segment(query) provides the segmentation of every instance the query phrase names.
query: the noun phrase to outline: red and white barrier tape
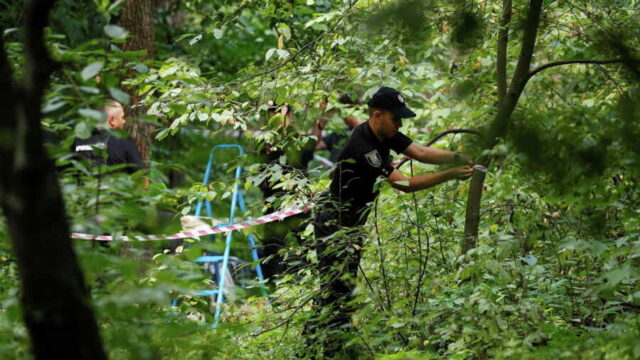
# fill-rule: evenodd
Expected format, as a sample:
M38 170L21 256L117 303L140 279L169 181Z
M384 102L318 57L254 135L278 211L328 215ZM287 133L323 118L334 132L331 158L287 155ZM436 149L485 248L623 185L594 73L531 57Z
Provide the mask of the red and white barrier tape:
M307 211L314 207L314 203L303 207L295 206L256 218L252 219L236 224L224 226L214 227L207 229L182 232L169 235L144 235L124 236L114 237L106 235L96 235L76 233L71 233L71 238L100 241L112 241L116 240L123 241L145 241L168 240L174 240L188 238L194 238L207 235L229 232L284 219L288 217L302 213Z

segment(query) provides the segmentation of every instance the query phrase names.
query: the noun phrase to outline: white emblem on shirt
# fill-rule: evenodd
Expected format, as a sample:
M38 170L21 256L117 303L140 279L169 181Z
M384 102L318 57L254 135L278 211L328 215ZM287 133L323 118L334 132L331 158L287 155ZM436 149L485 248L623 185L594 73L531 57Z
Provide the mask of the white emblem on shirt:
M371 166L376 167L380 167L382 161L379 152L375 149L364 155L367 161Z
M103 150L107 148L107 145L103 142L98 142L98 143L82 145L77 145L75 148L75 152L93 151L96 149L95 148Z

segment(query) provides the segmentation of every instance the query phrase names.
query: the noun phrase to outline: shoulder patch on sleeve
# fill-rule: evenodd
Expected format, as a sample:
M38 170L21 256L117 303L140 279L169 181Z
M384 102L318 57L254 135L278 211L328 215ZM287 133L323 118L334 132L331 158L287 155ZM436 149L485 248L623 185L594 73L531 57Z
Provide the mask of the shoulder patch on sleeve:
M381 166L382 161L381 157L379 153L376 149L366 152L364 156L368 163L372 166L377 168Z

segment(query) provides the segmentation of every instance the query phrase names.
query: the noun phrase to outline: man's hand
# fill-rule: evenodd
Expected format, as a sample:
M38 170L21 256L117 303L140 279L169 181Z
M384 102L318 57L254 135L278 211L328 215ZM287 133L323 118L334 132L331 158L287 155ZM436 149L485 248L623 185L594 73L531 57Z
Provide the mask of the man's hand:
M452 168L450 171L452 172L453 178L456 178L460 180L465 180L472 176L474 170L472 166L464 165L466 166L461 166Z
M473 167L475 164L475 162L471 156L469 155L455 152L453 156L453 162L454 164L463 165L467 165Z

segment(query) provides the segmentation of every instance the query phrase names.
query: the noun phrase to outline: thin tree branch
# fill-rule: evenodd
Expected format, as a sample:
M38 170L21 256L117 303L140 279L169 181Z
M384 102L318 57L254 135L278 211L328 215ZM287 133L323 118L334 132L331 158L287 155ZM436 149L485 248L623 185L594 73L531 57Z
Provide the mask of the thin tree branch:
M497 51L496 73L496 77L498 92L498 101L502 102L506 96L507 90L507 50L509 29L508 25L510 24L512 15L512 0L503 0L503 11L500 23L500 29L498 34Z
M377 209L378 201L376 200L374 207L374 223L377 237L378 251L380 258L380 268L383 280L383 283L385 291L385 295L387 302L388 309L392 310L392 304L390 296L390 290L388 284L387 276L384 264L385 264L385 260L381 241L381 237L380 232L378 226L378 213Z
M554 67L566 65L579 64L596 64L600 65L616 63L622 63L626 60L620 59L611 59L607 60L568 60L552 62L547 64L541 65L529 72L525 80L525 84L532 77L537 74L547 69Z

